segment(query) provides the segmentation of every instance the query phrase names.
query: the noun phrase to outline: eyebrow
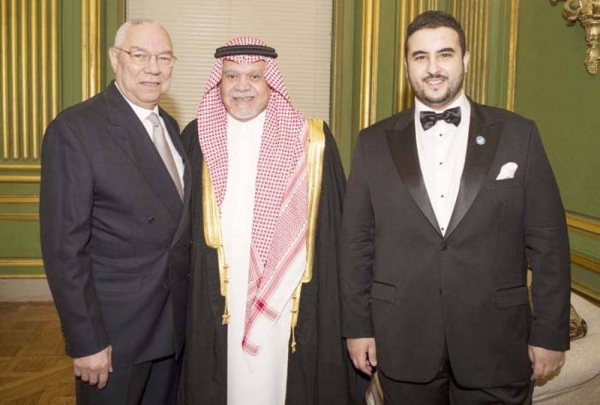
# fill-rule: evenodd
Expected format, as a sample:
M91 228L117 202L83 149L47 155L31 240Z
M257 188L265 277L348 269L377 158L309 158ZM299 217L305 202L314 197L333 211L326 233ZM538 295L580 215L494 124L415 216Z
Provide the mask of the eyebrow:
M264 70L262 69L254 69L245 73L243 73L234 68L225 68L221 71L224 73L228 73L245 74L264 74Z
M454 48L450 47L446 47L448 48L443 48L441 49L436 51L435 53L445 53L449 52L454 53L456 52ZM418 51L414 51L411 55L413 57L420 55L425 55L428 53L427 52L420 50L416 50Z
M133 50L137 50L151 53L150 52L149 50L143 47L135 46L131 46L130 49ZM157 53L158 55L167 54L173 54L173 51L171 50L168 50L164 51Z

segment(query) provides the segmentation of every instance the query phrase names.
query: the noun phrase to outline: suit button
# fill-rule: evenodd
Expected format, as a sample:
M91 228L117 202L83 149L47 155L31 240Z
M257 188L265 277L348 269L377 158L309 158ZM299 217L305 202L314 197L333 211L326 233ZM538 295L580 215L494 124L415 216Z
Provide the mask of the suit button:
M168 284L166 283L163 284L163 289L168 290Z
M155 220L156 219L152 216L148 216L147 220L148 220L149 223L153 223Z
M443 251L447 250L447 246L446 242L441 242L440 247L441 250Z

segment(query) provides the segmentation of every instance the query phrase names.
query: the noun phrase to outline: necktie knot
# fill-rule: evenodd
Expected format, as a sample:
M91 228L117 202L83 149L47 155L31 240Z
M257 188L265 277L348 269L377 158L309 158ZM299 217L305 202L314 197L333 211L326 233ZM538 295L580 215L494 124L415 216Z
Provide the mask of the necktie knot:
M435 125L438 121L442 120L453 125L458 126L461 120L461 112L460 107L456 107L446 110L441 113L436 113L432 111L424 111L420 112L420 119L423 129L427 130Z
M160 125L160 122L158 117L156 113L153 112L148 115L147 120L151 122L152 123L154 127L156 127Z

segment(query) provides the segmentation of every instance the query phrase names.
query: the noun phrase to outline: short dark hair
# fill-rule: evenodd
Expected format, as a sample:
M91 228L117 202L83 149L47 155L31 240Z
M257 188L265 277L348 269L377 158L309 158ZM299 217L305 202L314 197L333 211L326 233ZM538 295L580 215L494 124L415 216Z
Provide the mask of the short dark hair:
M419 15L411 22L407 28L406 38L404 46L406 58L408 51L408 39L417 31L423 29L431 29L443 27L449 28L453 30L458 34L460 46L463 54L464 55L466 51L466 40L464 32L459 21L455 19L453 15L445 12L435 10L437 11L427 11Z

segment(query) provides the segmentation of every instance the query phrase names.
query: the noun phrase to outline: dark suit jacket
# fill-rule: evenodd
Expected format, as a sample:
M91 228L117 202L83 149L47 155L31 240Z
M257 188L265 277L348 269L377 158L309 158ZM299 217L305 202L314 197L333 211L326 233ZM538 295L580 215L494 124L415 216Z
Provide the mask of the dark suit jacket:
M113 365L133 364L181 352L184 339L188 285L191 226L189 218L190 170L183 151L176 121L165 112L160 110L174 145L185 162L184 186L185 194L183 204L170 176L143 125L112 82L102 93L61 113L48 127L42 146L42 173L40 207L41 240L43 257L48 280L60 318L68 354L75 358L97 353L110 344L113 348Z
M445 237L440 232L421 173L415 138L414 110L410 109L373 125L360 133L346 193L341 240L343 331L346 337L376 337L378 368L387 376L398 380L425 382L432 380L438 370L446 346L452 370L459 383L474 387L495 387L526 378L531 374L527 344L561 351L569 348L569 308L570 276L569 251L564 212L555 180L534 122L507 111L473 103L465 165L455 206ZM535 313L531 314L526 286L527 260L533 269L533 298ZM514 179L496 180L502 166L509 162L519 164ZM478 145L476 136L484 136L485 144Z

